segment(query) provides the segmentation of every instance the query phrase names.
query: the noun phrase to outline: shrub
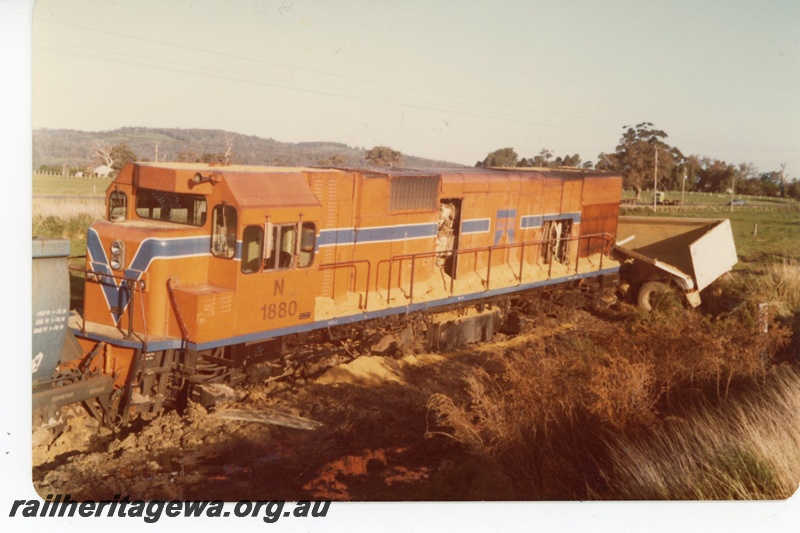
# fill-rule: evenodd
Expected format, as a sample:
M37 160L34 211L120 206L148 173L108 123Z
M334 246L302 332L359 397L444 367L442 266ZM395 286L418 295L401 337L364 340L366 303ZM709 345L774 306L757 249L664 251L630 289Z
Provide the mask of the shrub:
M745 327L732 316L718 321L691 311L671 308L664 313L636 314L623 323L605 324L601 328L540 337L522 346L489 356L484 368L476 368L465 382L469 403L459 405L449 397L438 393L429 399L429 435L444 434L499 465L514 482L522 498L586 498L589 494L585 479L593 475L605 460L605 446L597 446L607 434L637 435L658 424L660 411L670 411L672 400L692 389L724 401L733 382L764 379L770 358L786 339L786 330L776 326L766 335L754 327ZM761 464L750 462L758 472Z

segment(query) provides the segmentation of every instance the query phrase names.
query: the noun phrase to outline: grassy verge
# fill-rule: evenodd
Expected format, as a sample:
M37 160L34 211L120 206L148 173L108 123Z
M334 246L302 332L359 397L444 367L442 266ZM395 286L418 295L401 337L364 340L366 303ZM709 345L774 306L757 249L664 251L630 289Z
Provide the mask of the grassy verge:
M709 406L687 412L658 427L643 437L625 437L612 439L609 443L611 464L603 474L607 479L611 497L629 499L786 499L797 490L800 474L800 374L788 368L782 368L767 379L762 387L745 392L734 401L720 406Z
M111 181L110 179L98 178L68 178L50 175L33 174L32 179L32 192L34 196L95 196L102 197Z
M85 243L86 233L90 224L104 215L104 205L102 199L66 199L34 198L32 214L32 236L63 238L70 239L74 248L85 250Z

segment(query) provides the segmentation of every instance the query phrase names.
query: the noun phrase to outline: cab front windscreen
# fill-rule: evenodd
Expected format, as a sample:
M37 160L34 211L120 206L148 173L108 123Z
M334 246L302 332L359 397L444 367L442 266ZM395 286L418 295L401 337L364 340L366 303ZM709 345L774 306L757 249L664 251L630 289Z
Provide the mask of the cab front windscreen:
M136 197L136 213L139 218L158 220L198 226L204 225L207 217L207 203L204 197L199 195L185 194L148 189L138 189Z

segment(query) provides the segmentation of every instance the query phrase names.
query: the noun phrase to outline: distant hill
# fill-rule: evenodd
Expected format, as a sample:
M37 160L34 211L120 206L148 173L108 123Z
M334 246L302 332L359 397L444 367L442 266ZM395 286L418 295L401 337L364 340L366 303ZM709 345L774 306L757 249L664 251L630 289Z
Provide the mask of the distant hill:
M157 145L158 161L174 161L200 157L204 154L217 154L226 151L226 139L231 139L233 155L231 163L288 166L315 166L320 165L355 166L364 165L366 149L333 142L311 142L289 143L221 130L166 128L127 127L109 131L93 132L59 129L38 129L33 131L33 170L39 169L43 165L61 168L62 164L74 169L90 169L102 163L92 155L96 145L108 146L126 143L141 161L155 161ZM457 164L421 158L403 154L403 166L414 167L445 167L462 166Z

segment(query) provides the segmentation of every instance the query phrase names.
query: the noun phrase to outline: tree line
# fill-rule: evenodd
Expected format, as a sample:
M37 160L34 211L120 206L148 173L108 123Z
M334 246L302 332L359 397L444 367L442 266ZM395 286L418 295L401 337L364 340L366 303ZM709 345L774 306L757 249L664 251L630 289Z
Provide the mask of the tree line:
M778 171L759 172L752 163L731 164L724 161L697 155L686 156L676 147L670 146L666 141L669 135L649 122L643 122L633 126L623 126L623 133L614 152L599 154L597 162L583 162L578 154L555 157L551 150L545 148L532 158L520 158L513 148L502 148L489 153L485 159L476 163L475 167L528 167L557 168L561 167L588 168L617 172L623 176L623 187L635 191L638 199L644 189L652 189L656 178L658 190L681 190L684 185L686 191L781 197L800 199L800 180L786 176L785 162Z
M251 137L221 132L223 139L210 143L203 137L203 142L183 141L180 148L167 151L163 145L175 147L175 142L160 143L157 139L147 145L144 155L126 142L104 142L96 140L86 149L86 157L71 156L71 163L53 164L40 164L35 168L40 172L73 175L79 172L92 172L98 165L108 167L113 175L118 172L129 162L136 161L177 162L228 165L237 164L285 166L303 166L314 165L328 167L398 167L406 163L412 166L436 167L453 166L444 162L410 156L406 157L398 151L386 146L376 146L370 149L350 147L341 143L320 142L285 144L267 139L268 146L254 149ZM52 141L46 138L38 142L35 134L33 144L43 152L52 151ZM73 142L76 153L85 142ZM76 164L75 160L83 159L83 164ZM81 132L67 132L68 135ZM213 144L219 149L213 151Z
M623 132L614 152L599 154L597 162L583 161L578 153L558 156L550 149L543 149L530 158L520 157L513 148L501 148L490 153L475 167L580 168L612 171L622 175L624 188L635 191L638 200L643 190L653 188L656 176L658 190L680 190L685 186L686 191L763 196L800 198L800 180L786 176L785 164L778 170L760 173L752 163L730 164L724 161L696 155L686 156L677 148L667 143L668 134L647 121L633 126L623 126ZM371 149L361 149L356 161L337 150L327 150L325 157L317 158L316 165L338 167L367 165L377 167L396 167L404 165L439 163L406 156L388 146L376 146ZM225 133L217 151L196 152L191 149L180 150L173 154L159 153L157 143L154 156L159 160L221 164L249 163L250 157L240 157L236 152L239 136ZM139 157L124 141L113 145L95 144L92 154L95 161L118 171L129 161L149 161L146 157ZM270 164L290 166L297 162L274 153ZM39 170L61 172L62 168L40 165Z

